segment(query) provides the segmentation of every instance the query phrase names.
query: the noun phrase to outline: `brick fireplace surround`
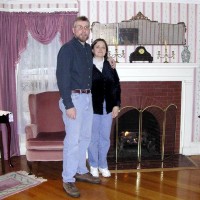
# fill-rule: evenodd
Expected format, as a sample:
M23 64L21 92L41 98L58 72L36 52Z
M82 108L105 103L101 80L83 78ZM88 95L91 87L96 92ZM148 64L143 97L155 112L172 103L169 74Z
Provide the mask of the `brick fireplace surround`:
M144 109L149 106L157 106L164 110L166 108L171 104L175 104L177 106L176 125L177 123L176 130L175 152L175 153L179 153L180 141L180 122L181 100L181 85L182 85L181 81L172 81L174 82L166 81L141 81L143 82L137 81L129 81L125 82L121 82L121 98L122 102L121 104L121 108L128 106L132 106L138 109Z
M192 143L193 125L193 115L194 93L194 86L195 74L197 65L193 64L185 63L166 63L117 63L117 69L121 83L121 87L122 91L121 95L122 99L122 107L127 106L133 106L137 108L144 108L151 105L155 105L165 109L171 102L177 106L177 120L176 137L175 152L180 154L187 155L197 154L198 150L196 145ZM112 142L112 135L111 140Z

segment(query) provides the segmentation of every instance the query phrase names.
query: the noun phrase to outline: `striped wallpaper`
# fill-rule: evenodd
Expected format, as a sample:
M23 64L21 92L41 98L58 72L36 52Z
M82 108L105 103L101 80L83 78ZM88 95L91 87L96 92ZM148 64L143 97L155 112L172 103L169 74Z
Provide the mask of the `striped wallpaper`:
M187 30L186 33L186 41L189 46L189 50L191 51L191 57L190 62L198 62L199 57L198 54L200 48L198 48L199 40L196 39L200 36L200 25L197 18L200 18L200 5L194 4L155 3L143 2L140 3L131 1L118 2L116 1L80 1L79 6L78 4L79 15L84 15L88 16L91 22L110 23L119 22L130 19L131 17L136 15L140 11L147 17L153 21L157 21L161 23L169 23L176 24L179 22L185 22ZM157 59L157 52L161 51L162 54L164 50L164 46L148 45L147 44L146 48L152 55L154 58L154 62L163 62L163 59ZM181 57L181 52L183 49L182 45L167 46L170 54L172 50L175 51L175 59L170 59L170 62L182 62ZM136 46L124 46L119 48L119 50L123 49L126 53L126 58L121 60L121 62L128 62L130 53L133 52ZM91 36L92 39L92 33Z
M86 15L90 19L91 23L97 21L101 23L109 23L120 22L124 20L127 20L136 15L140 11L148 18L153 21L157 21L160 23L170 23L175 24L179 22L185 22L187 30L186 33L186 41L189 46L189 50L191 51L191 57L190 62L194 63L199 62L199 54L200 50L199 46L200 42L200 22L199 24L200 16L200 4L172 3L166 3L139 1L107 1L103 0L99 1L93 0L71 0L69 1L62 1L59 3L53 3L50 1L51 3L25 3L21 4L13 3L6 4L4 3L0 3L0 10L19 11L39 11L43 12L48 11L78 11L80 15ZM182 62L181 57L181 52L183 49L183 45L175 45L167 47L170 54L172 50L175 51L175 59L170 59L169 62ZM157 59L157 52L159 51L164 52L164 46L148 45L147 44L146 48L152 55L154 58L154 62L163 62L163 59ZM130 53L137 47L135 46L124 46L119 48L119 50L125 50L126 55L125 59L119 60L122 62L128 62ZM90 41L92 37L92 33L91 32Z
M83 0L75 1L60 1L60 3L37 3L11 4L6 4L0 3L0 10L19 11L39 11L43 12L48 11L48 12L55 11L78 11L80 15L85 15L89 18L91 23L97 21L101 23L111 23L120 22L124 20L127 20L136 15L140 11L147 17L151 20L156 21L160 23L170 23L175 24L179 22L185 22L187 30L185 34L186 34L186 42L189 47L191 54L190 63L200 63L200 4L196 4L195 5L196 1L190 1L194 3L169 3L176 1L171 1L167 3L163 2L147 1L112 1L114 0L107 1L103 0L99 1L93 0ZM200 71L198 67L196 78L195 102L194 107L194 132L192 138L193 142L200 142L200 119L196 116L200 115ZM145 45L145 47L149 53L153 56L155 62L164 62L164 59L160 58L158 60L157 55L158 51L160 51L162 55L164 51L164 45ZM169 59L169 62L182 63L181 54L183 49L183 45L168 45L168 51L170 55L173 50L175 53L175 59ZM129 55L133 52L136 46L119 46L118 49L120 53L123 49L125 52L125 58L118 58L119 62L129 62ZM110 45L109 50L114 53L114 47ZM90 42L92 38L92 33L91 33L89 41Z

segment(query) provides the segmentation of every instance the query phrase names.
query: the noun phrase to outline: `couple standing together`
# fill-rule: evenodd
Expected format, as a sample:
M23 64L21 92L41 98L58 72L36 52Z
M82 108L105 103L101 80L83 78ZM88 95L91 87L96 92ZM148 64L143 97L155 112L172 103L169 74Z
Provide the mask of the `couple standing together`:
M90 22L84 15L75 20L72 30L74 35L73 39L62 46L58 54L57 61L57 69L56 74L58 86L60 92L61 98L59 102L59 106L62 112L63 121L65 125L66 136L64 140L63 159L63 169L62 173L63 183L63 187L68 195L75 197L79 197L80 193L74 182L77 181L83 181L96 184L100 183L99 170L105 178L111 175L108 169L107 159L107 155L110 145L110 132L112 123L112 119L118 115L119 108L121 101L120 96L121 92L119 78L115 68L111 68L112 59L108 61L108 47L104 39L98 39L93 42L91 46L85 42L88 40L90 32ZM88 159L90 167L90 173L86 165L86 153L88 150Z

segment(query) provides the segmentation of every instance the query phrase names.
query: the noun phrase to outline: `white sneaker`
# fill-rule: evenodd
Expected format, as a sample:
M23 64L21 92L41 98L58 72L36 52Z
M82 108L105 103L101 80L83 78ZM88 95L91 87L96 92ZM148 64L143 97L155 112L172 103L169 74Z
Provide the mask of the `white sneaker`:
M92 176L96 177L100 177L99 176L98 168L92 167L91 165L90 170L90 174L91 172Z
M102 174L103 177L110 177L111 175L110 170L109 172L108 168L99 168L99 170Z

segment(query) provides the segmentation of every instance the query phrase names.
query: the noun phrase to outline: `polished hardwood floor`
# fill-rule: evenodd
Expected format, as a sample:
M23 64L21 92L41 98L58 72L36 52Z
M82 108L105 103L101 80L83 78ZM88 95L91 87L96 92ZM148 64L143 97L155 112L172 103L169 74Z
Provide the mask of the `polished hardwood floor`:
M81 195L80 200L86 200L90 199L95 200L155 200L200 200L200 156L193 156L189 157L194 166L190 166L167 168L159 168L137 169L129 169L123 170L113 169L111 178L105 178L101 177L101 184L99 185L77 182L76 185L80 189ZM48 199L50 200L75 199L66 195L62 187L61 170L62 172L62 162L43 162L38 165L38 171L34 165L35 172L37 175L47 179L48 181L43 183L40 185L11 196L5 199L12 200L33 200L31 199L44 200ZM9 167L7 162L6 165L6 172L22 170L28 170L25 156L11 158L13 159L14 168Z

